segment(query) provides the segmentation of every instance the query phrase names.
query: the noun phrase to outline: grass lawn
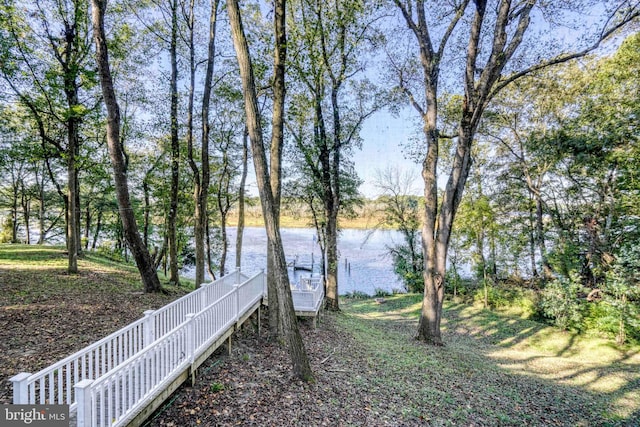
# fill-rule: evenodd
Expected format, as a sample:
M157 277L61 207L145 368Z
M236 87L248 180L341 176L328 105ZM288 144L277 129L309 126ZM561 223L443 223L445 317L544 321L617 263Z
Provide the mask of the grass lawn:
M443 324L445 348L428 347L411 339L417 328L417 320L421 306L421 295L397 295L387 298L385 304L377 304L372 300L347 300L343 305L343 314L338 317L340 324L352 333L358 342L369 349L375 358L376 374L381 387L395 388L407 403L402 410L435 425L465 425L474 419L481 425L640 425L640 346L617 347L614 342L594 337L584 337L512 315L505 315L473 306L446 302Z

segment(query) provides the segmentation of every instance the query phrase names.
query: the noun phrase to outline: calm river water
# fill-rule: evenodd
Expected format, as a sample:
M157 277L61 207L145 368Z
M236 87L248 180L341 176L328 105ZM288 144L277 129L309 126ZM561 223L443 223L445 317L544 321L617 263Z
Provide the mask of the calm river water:
M403 290L403 285L393 271L391 258L387 253L387 246L392 246L402 242L400 234L395 231L378 231L347 229L341 232L338 243L339 257L338 285L340 294L356 291L373 295L378 287L386 291ZM295 260L298 265L310 267L313 261L315 272L320 270L321 252L313 229L283 228L281 232L287 262L291 263ZM242 270L250 275L266 268L266 253L267 243L265 230L261 227L246 227L244 233L242 256ZM235 267L235 242L237 230L231 226L228 230L230 246L227 268L230 272ZM302 271L293 272L293 268L289 267L291 281L297 281L300 275L310 274ZM182 273L188 277L193 277L193 270L186 270Z

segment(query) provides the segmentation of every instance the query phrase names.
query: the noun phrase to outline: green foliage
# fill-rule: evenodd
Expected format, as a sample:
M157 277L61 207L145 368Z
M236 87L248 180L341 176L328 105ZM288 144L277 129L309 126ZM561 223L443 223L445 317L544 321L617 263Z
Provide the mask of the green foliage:
M602 299L591 305L595 306L590 309L586 326L614 337L618 344L623 344L630 339L635 340L640 339L640 286L638 280L640 273L640 247L627 245L621 249L621 253L616 262L606 274L606 281L601 285Z
M445 288L445 292L455 297L459 297L466 300L467 297L472 298L475 292L478 288L478 285L476 281L471 279L466 279L462 277L453 269L449 268L446 273Z
M223 384L215 382L210 385L210 390L212 393L216 393L224 390L225 388L224 384Z
M542 312L547 318L552 319L556 326L564 330L573 329L580 329L583 318L584 307L579 297L583 290L580 278L578 274L572 273L569 278L562 277L555 280L548 284L541 293L540 305Z
M389 249L392 257L394 272L403 282L406 290L409 292L421 293L424 289L423 267L424 263L422 253L417 251L412 252L409 246L405 244L401 244Z
M503 282L492 283L488 281L487 286L462 286L462 291L472 295L474 302L484 304L486 295L487 308L516 314L523 318L536 318L538 314L538 296L533 290L525 288L519 285ZM462 292L462 297L466 294Z
M13 234L14 224L13 220L11 216L7 216L2 223L0 230L0 243L16 243L13 239Z
M97 253L102 256L113 261L124 262L124 257L121 249L117 245L115 241L108 240L101 243L97 248Z
M554 250L550 251L548 255L548 261L553 270L564 276L569 276L571 271L579 271L581 264L581 247L579 243L567 236L559 239L556 243Z
M479 302L486 303L486 308L494 309L507 306L509 303L509 301L505 294L490 281L487 280L479 289L477 289L473 296L474 302Z
M374 290L374 296L377 297L387 297L392 295L393 293L388 291L381 288L376 287Z
M344 296L345 298L354 299L369 299L371 295L369 295L364 292L355 290L351 292L347 292Z

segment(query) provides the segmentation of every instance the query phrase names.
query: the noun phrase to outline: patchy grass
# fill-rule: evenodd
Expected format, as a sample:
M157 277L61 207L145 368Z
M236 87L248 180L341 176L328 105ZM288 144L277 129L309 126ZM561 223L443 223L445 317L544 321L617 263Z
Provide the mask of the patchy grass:
M461 304L446 303L443 330L446 347L442 349L428 347L410 340L416 329L421 300L420 295L398 295L387 298L386 304L377 304L372 300L352 300L343 305L345 315L337 317L341 324L353 333L357 341L371 350L380 364L379 378L386 386L403 392L398 384L416 384L403 411L418 414L436 424L465 425L472 422L488 425L634 425L640 424L640 348L636 346L617 347L610 341L567 333L540 323Z
M116 262L92 253L87 253L78 260L79 273L74 275L67 274L67 258L64 247L2 244L0 248L0 379L0 403L8 403L11 399L11 386L8 379L20 372L35 372L134 321L141 317L144 310L159 308L193 288L192 284L180 288L165 286L168 294L145 294L136 267Z

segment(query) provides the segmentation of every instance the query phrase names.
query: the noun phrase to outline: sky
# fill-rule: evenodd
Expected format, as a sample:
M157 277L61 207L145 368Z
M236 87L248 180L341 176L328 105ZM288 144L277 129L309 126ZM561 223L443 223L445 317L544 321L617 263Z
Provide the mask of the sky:
M414 195L422 195L424 186L421 179L421 166L405 158L403 149L406 144L416 132L414 125L417 113L407 108L397 117L386 111L380 111L375 113L364 122L360 135L362 139L362 149L356 149L351 160L354 161L356 171L363 182L359 189L363 196L373 199L379 196L380 192L375 185L377 171L390 167L405 173L411 171L416 178L412 189ZM247 179L247 191L252 196L259 196L252 161L249 166L249 173Z
M413 190L416 195L422 194L423 187L420 176L421 166L410 160L406 159L402 149L415 133L414 125L415 121L413 115L418 114L408 109L404 109L398 118L385 111L380 111L371 116L364 124L360 135L363 141L361 150L355 152L353 158L355 165L355 169L360 177L364 181L360 188L360 193L369 198L374 198L380 195L374 184L376 179L376 171L385 169L389 167L403 171L412 171L416 178Z

